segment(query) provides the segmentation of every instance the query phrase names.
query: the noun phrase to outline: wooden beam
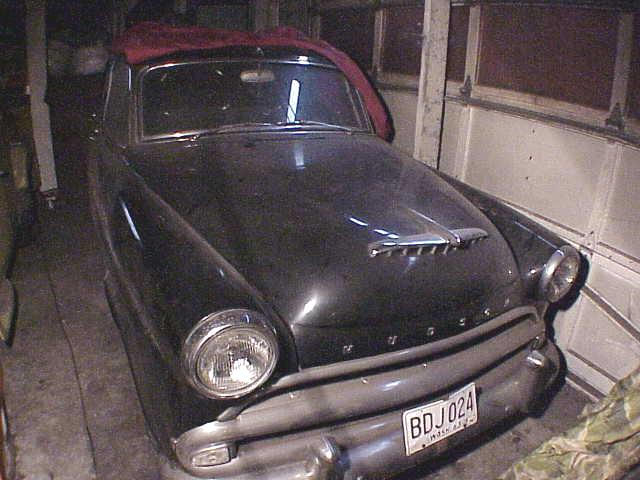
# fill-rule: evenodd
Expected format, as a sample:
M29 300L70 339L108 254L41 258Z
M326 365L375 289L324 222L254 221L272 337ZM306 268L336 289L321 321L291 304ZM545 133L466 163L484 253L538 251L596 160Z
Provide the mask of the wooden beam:
M628 86L630 72L631 60L631 56L633 45L633 30L634 14L630 13L623 13L619 15L618 34L614 75L610 104L610 112L613 112L617 105L623 112L627 104Z
M33 133L36 153L40 176L40 191L54 197L58 187L52 143L49 109L44 99L47 85L47 58L45 21L46 15L46 0L28 0L25 3L26 11L27 60L28 74L28 83Z
M426 0L424 14L422 54L416 125L414 157L437 169L438 163L444 101L447 46L450 11L450 0Z

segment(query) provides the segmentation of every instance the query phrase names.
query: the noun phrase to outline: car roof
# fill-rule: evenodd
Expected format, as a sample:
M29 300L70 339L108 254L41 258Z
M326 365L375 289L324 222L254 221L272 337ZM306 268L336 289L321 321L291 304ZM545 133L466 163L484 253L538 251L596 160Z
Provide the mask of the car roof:
M228 46L214 49L181 51L159 57L146 60L138 65L144 66L177 61L218 60L237 59L280 61L285 62L306 63L333 68L337 68L335 64L325 57L311 50L292 47Z
M309 38L301 32L289 27L279 27L270 31L255 33L251 32L213 29L192 26L180 27L148 22L134 26L113 42L112 49L116 54L122 54L130 65L139 65L152 60L170 56L196 55L228 47L251 47L256 52L271 49L285 53L287 49L309 50L319 57L324 57L332 62L344 74L360 93L373 122L377 134L384 139L390 139L392 135L391 119L380 97L366 75L348 55L323 41Z

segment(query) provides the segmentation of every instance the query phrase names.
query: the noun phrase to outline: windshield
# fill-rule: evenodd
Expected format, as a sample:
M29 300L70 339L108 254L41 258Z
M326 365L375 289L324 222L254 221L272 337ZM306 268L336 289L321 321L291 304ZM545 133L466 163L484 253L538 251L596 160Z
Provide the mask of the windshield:
M339 70L329 67L311 65L248 60L244 61L205 62L164 66L151 69L144 75L142 82L142 123L144 136L161 136L180 133L264 129L295 129L300 128L352 130L368 130L366 115L356 91Z

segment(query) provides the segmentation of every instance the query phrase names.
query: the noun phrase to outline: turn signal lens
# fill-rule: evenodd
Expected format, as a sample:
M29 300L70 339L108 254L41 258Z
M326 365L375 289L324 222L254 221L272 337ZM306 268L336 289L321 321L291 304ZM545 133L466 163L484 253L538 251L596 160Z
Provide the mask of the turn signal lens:
M210 445L194 453L191 458L191 466L198 468L205 468L224 464L229 462L231 458L231 453L228 445L224 444L219 445Z

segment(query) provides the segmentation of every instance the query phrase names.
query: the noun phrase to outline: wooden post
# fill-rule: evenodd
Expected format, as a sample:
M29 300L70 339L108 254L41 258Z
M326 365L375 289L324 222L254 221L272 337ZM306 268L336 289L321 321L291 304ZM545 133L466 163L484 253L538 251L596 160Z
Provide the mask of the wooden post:
M28 78L32 124L36 154L40 176L40 191L52 199L58 187L52 144L49 109L44 99L47 85L47 56L46 33L46 0L26 0L26 25Z
M624 130L624 118L626 110L631 61L631 54L633 46L633 31L634 13L620 13L619 18L616 59L610 104L610 115L605 122L608 125Z
M450 0L425 0L421 70L419 84L418 107L417 112L414 157L435 168L439 167L438 162L442 124L448 32L450 11Z

